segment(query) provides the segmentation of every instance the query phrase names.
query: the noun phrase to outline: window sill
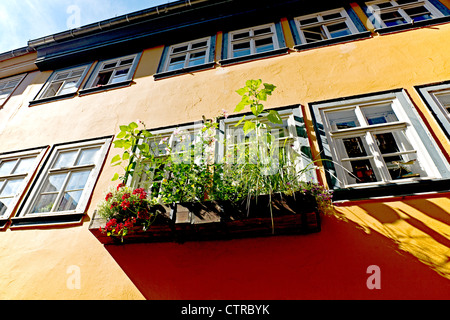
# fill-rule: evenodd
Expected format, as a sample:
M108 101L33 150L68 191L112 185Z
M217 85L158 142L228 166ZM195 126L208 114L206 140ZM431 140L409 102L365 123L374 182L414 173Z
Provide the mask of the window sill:
M112 89L120 88L129 86L132 84L132 80L126 80L128 81L124 81L117 83L111 84L98 86L90 88L87 88L79 91L79 96L83 96L89 94L97 92L106 91Z
M333 192L333 201L344 201L365 200L377 198L384 198L398 196L409 196L423 193L438 192L449 192L450 179L423 179L413 181L394 183L390 183L382 185L363 186L363 185L357 188L349 188L335 189Z
M445 17L433 18L435 19L424 20L412 23L408 23L389 27L375 29L375 32L379 33L381 35L395 32L402 31L410 29L424 27L438 24L450 22L450 16L443 16Z
M306 198L301 200L297 194L296 198L285 196L280 199L273 198L273 221L270 215L270 208L262 198L257 202L252 202L249 208L255 208L247 214L247 209L234 206L226 202L220 205L214 202L177 204L176 209L165 207L166 217L173 216L169 223L153 224L146 232L141 229L135 229L124 237L123 243L146 243L200 241L227 240L239 238L308 234L320 232L321 228L321 219L316 207L316 201ZM98 216L95 211L89 229L101 244L122 244L122 239L115 237L110 237L100 231L100 227L104 228L107 220Z
M254 60L276 56L287 54L289 53L289 48L285 47L282 48L270 51L245 56L220 60L219 63L221 66L225 66Z
M72 93L49 97L47 98L37 99L29 102L29 105L32 106L49 102L55 101L72 98L76 96L76 92L74 92Z
M179 75L184 74L191 73L196 71L200 71L214 68L216 63L214 62L204 64L190 67L174 70L169 71L161 72L154 74L154 79L157 80Z
M348 42L361 39L368 38L372 35L370 31L365 31L367 32L362 32L350 35L319 41L311 43L301 44L294 46L294 49L298 51L310 49L325 46L346 42Z
M85 215L84 213L68 213L64 214L46 215L39 216L17 217L11 218L11 222L10 229L30 228L37 227L47 227L77 224L81 223Z

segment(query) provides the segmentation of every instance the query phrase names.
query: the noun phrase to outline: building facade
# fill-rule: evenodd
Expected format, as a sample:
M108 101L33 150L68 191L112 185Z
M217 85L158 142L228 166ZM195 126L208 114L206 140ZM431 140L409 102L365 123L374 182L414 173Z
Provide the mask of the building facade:
M30 41L27 47L0 55L0 298L7 299L273 299L448 298L450 294L450 90L450 1L442 0L321 1L317 3L299 0L281 1L192 0L179 1ZM120 169L109 164L119 152L112 144L121 127L139 119L151 130L169 134L181 126L216 117L224 108L231 116L220 121L222 126L232 125L240 115L232 113L240 98L235 91L251 79L261 79L278 87L265 106L280 111L286 128L309 159L321 159L312 177L334 192L334 214L322 216L322 232L309 235L261 237L220 241L146 243L125 245L102 245L89 229L98 203L115 183L110 180ZM380 267L382 288L369 288L370 266Z

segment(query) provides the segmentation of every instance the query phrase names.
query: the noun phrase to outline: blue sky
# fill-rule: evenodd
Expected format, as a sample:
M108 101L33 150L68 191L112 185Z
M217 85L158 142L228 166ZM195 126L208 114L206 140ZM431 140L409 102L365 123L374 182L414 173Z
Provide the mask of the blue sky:
M128 13L148 8L173 2L173 0L0 0L0 53L9 51L26 46L28 41L56 33Z

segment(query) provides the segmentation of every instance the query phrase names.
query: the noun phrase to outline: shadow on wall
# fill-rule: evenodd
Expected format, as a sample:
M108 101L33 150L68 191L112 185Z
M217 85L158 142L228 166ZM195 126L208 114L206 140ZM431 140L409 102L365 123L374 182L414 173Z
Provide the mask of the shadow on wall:
M375 231L393 240L401 250L408 252L442 276L450 280L450 198L446 194L425 199L416 197L408 200L395 200L379 202L359 202L358 204L338 206L336 210L339 214L363 227L368 232Z
M450 295L450 281L439 275L407 252L398 250L399 239L394 242L392 238L380 232L363 232L361 225L350 220L345 221L332 216L324 216L322 226L322 232L313 234L294 236L277 236L243 239L211 241L194 241L181 244L175 243L159 243L112 245L107 245L106 249L147 299L158 300L169 300L222 299L226 300L255 299L293 299L447 299ZM377 207L374 215L386 223L394 226L405 218L400 214L383 206ZM380 268L381 289L369 289L367 282L370 275L367 270L373 264ZM377 220L361 209L368 219ZM404 235L397 234L398 238L411 239ZM395 235L397 231L393 228L390 232ZM412 224L404 223L416 229ZM385 210L384 214L377 210Z

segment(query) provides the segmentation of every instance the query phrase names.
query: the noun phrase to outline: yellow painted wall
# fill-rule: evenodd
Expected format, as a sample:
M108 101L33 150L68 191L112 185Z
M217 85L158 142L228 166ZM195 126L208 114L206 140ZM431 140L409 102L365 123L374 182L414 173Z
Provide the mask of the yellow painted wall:
M132 85L128 87L28 107L28 102L34 98L51 73L30 73L25 80L26 86L21 94L8 102L0 114L0 152L13 151L39 146L116 134L120 125L141 119L151 128L180 124L218 115L222 108L232 112L240 97L233 92L244 85L246 79L259 78L276 85L277 89L266 105L272 107L300 104L305 106L311 102L405 87L449 157L450 143L412 86L450 80L450 23L374 37L354 42L323 47L271 58L181 75L155 81L152 75L156 72L163 47L151 48L144 51ZM82 226L57 229L12 231L0 232L0 299L139 299L144 298L103 247L88 231L89 217ZM414 208L414 200L342 205L336 210L351 221L357 221L363 228L380 233L397 241L402 249L421 256L422 261L431 258L437 270L448 275L448 263L443 260L450 249L441 243L436 245L432 234L412 230L403 210L444 238L450 239L449 227L420 212L428 208ZM112 184L110 180L117 168L111 168L108 164L117 151L111 150L92 197L92 201L87 213L91 218L97 202L103 199L105 190ZM430 199L432 213L450 215L449 195ZM81 289L67 289L67 268L74 265L81 268ZM382 223L369 214L388 207L401 218L392 222ZM400 241L405 234L413 240ZM307 123L311 124L311 117L307 111ZM424 249L418 253L417 247Z

